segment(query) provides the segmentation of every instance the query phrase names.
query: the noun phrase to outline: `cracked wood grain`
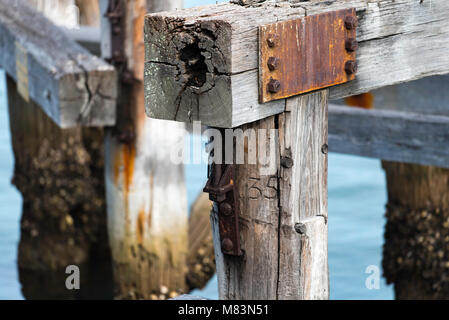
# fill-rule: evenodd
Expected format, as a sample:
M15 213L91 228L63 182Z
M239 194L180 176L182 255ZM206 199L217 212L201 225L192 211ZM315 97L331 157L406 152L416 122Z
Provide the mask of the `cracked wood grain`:
M239 198L240 215L239 222L241 241L242 257L223 256L220 245L217 207L215 203L211 217L213 229L220 299L230 300L245 299L282 299L328 299L329 295L327 256L327 154L322 152L324 146L327 142L327 108L328 90L288 99L285 112L241 127L244 130L253 129L278 130L274 136L267 136L266 145L271 147L271 139L274 139L274 144L277 151L274 160L267 165L253 164L236 165L236 173L235 184ZM285 158L291 159L290 165L285 165Z
M113 125L115 121L115 110L117 90L116 76L114 68L91 54L73 41L41 14L33 9L24 0L5 0L0 3L0 65L15 81L19 80L16 68L16 49L19 44L28 60L25 66L27 70L27 90L31 99L36 102L59 127L64 128L80 126L100 126Z
M330 91L330 100L369 91L381 87L409 81L433 75L449 73L449 25L445 22L449 8L449 2L445 0L430 1L388 0L293 1L287 2L255 1L213 5L150 15L146 17L146 85L145 89L147 113L150 117L188 122L200 120L206 125L221 127L235 127L284 112L285 101L280 100L260 105L258 98L258 26L346 8L356 8L359 21L357 36L359 47L357 54L359 69L355 80L345 84L332 87ZM195 49L196 58L183 60L182 52L186 47ZM188 81L197 76L203 80L199 82Z

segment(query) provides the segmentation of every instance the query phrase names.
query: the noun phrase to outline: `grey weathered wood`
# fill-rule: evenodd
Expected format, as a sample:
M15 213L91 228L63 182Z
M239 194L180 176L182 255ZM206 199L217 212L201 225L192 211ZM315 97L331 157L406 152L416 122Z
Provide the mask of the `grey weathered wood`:
M115 121L115 110L117 89L116 78L114 68L91 54L69 38L41 14L31 8L23 0L5 0L0 3L0 64L12 78L18 80L16 67L17 51L18 46L22 47L27 57L28 87L29 97L41 106L44 111L62 128L80 126L96 126L113 125Z
M208 194L201 192L193 204L190 210L189 221L188 240L189 244L188 248L187 263L188 271L186 275L186 282L189 289L203 289L215 273L215 267L214 250L212 232L210 224L210 214L212 206L212 203L209 199Z
M93 54L97 56L101 56L101 31L99 27L83 26L78 27L80 28L67 28L61 27L62 31L71 39L79 44Z
M240 214L239 219L241 246L244 256L238 258L224 255L221 251L221 243L218 228L218 216L217 207L215 203L211 217L211 222L213 229L219 294L219 298L223 300L254 299L266 300L277 299L278 276L279 270L279 210L277 166L280 160L274 159L274 163L265 169L261 163L236 165L236 174L234 183L239 197ZM264 129L268 130L275 129L276 116L272 116L263 120L243 126L242 129ZM263 169L264 174L260 174Z
M111 247L117 296L132 299L163 299L187 292L186 281L188 245L188 233L187 198L184 177L184 163L172 161L171 155L184 150L185 123L163 121L147 118L144 112L143 88L143 19L148 10L150 4L157 2L169 10L180 4L179 0L162 1L156 0L123 1L126 13L124 17L125 33L124 46L126 50L126 62L128 70L135 78L131 85L121 85L116 127L106 129L105 146L105 183L107 204L109 239ZM110 28L106 20L102 24L103 33ZM102 2L103 13L105 5L106 0Z
M115 121L115 110L117 89L116 78L114 68L88 52L68 37L41 14L30 7L22 0L1 0L0 5L0 64L12 78L18 80L17 68L18 48L22 48L27 60L25 67L28 74L25 86L30 98L36 102L61 128L80 126L96 126L113 125Z
M100 39L101 41L101 57L104 59L109 59L112 57L111 46L112 46L111 41L112 32L110 23L109 19L106 15L109 5L109 0L99 0L100 17L101 33Z
M324 90L308 95L287 99L286 111L279 116L280 156L294 160L292 168L280 166L280 222L279 273L278 298L307 300L329 299L329 283L327 251L327 151L323 146L327 145L328 133L328 91Z
M258 60L258 44L257 26L265 24L345 8L356 7L359 19L357 37L359 44L358 56L359 70L356 80L330 89L330 98L335 99L369 91L380 87L413 80L428 76L449 73L449 25L445 22L449 9L449 2L445 0L420 1L398 0L343 0L330 2L264 3L246 7L235 4L221 4L147 16L146 27L146 109L150 117L182 121L200 120L207 125L221 127L234 127L282 112L285 102L281 101L259 104L257 76ZM196 86L187 82L197 76L206 77L205 84ZM204 65L197 69L188 66L204 58ZM189 51L190 55L180 53Z
M329 149L334 152L345 153L394 161L421 164L449 168L449 117L390 110L368 110L351 107L332 105L329 108Z
M222 254L220 246L217 209L215 204L211 217L213 229L220 299L327 299L329 295L327 256L327 155L322 152L322 146L327 143L327 90L288 99L285 113L243 126L243 129L279 129L279 134L271 138L275 140L276 155L270 165L236 165L236 177L234 182L239 196L240 212L239 220L243 257L231 257ZM293 161L293 166L283 166L285 157ZM299 234L295 229L302 230Z
M104 197L103 150L103 127L81 127L62 129L32 100L28 102L23 99L18 91L16 81L7 75L9 124L11 143L14 154L14 175L12 182L22 194L23 202L21 221L21 236L17 258L23 294L26 299L75 299L81 295L77 290L69 292L64 286L54 285L55 281L64 284L66 265L75 264L81 268L82 295L87 299L109 299L113 298L112 277L112 267L107 236L106 219L106 209ZM42 11L55 23L54 18L66 17L71 1L58 1L57 6L53 0L28 1L39 10L51 9L52 15L46 10ZM95 281L88 280L95 273Z
M433 115L440 115L449 117L449 76L447 75L429 77L397 85L385 87L372 91L374 99L374 109L382 109L409 112L420 114Z

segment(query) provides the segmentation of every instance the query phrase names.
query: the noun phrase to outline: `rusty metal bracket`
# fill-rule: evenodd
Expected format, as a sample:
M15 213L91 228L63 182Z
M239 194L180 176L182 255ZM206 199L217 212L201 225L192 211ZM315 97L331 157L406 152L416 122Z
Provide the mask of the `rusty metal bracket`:
M356 38L357 18L355 9L345 9L311 16L298 19L280 22L259 27L259 98L261 103L281 99L347 82L354 79L357 68L356 57L357 43Z
M240 246L240 242L239 223L238 219L239 215L239 210L234 182L235 166L231 165L215 164L214 162L209 169L209 178L206 185L203 190L204 192L209 193L209 199L214 202L218 206L219 228L222 252L228 255L239 256L242 254Z
M124 45L125 37L125 28L124 24L125 10L125 4L124 0L109 0L109 4L108 9L105 15L110 21L111 29L111 57L108 62L115 66L120 72L121 76L121 80L125 83L132 83L133 77L131 72L127 70L126 61L125 49Z

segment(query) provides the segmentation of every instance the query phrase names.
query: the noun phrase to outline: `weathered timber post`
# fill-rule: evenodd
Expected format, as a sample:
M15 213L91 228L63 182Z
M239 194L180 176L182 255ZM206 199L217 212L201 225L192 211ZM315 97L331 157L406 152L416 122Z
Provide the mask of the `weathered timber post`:
M304 10L300 8L280 7L270 4L255 8L244 8L238 5L226 4L167 13L148 15L145 27L146 56L145 81L147 113L153 117L183 121L202 120L204 124L214 127L232 127L247 132L252 130L256 133L258 146L250 145L245 149L245 159L249 158L249 149L258 149L258 158L272 155L268 163L246 163L229 166L215 163L211 166L210 184L205 188L216 202L211 217L213 229L220 299L327 299L329 295L327 256L327 113L328 91L322 90L315 93L259 104L257 75L258 55L258 29L260 25L272 23L282 19L304 17ZM223 210L237 212L238 223L240 247L236 248L237 242L223 237L220 220L226 214ZM233 170L231 181L235 203L225 201L214 186L217 180L227 179L229 170ZM228 184L224 197L231 197ZM245 59L240 59L239 52L245 52ZM269 135L259 134L261 130ZM221 138L214 137L214 142Z
M200 193L191 208L189 218L188 241L189 245L188 249L187 262L188 271L186 275L186 283L189 290L198 289L203 289L215 273L215 263L213 243L213 239L210 224L210 212L212 208L212 203L209 199L207 193Z
M23 195L23 206L18 260L20 280L24 297L30 299L58 298L112 298L112 272L106 228L106 215L103 179L103 130L99 128L86 128L81 126L112 124L115 120L114 104L115 86L112 81L115 77L113 68L91 55L65 36L59 29L23 1L4 1L0 6L0 42L2 46L0 53L0 64L8 74L7 80L10 126L15 163L13 182ZM66 266L75 264L81 269L81 291L70 291L65 288ZM63 12L66 8L61 3L59 7Z
M219 213L215 205L212 218L220 299L328 299L329 293L327 249L327 90L289 99L287 99L285 112L245 126L241 129L269 130L277 128L279 135L276 139L276 165L262 175L260 173L262 168L257 165L236 165L235 185L239 198L240 214L239 218L241 242L241 247L244 252L243 257L233 257L222 253L219 227Z
M449 299L449 249L447 245L449 241L449 178L449 159L440 157L446 163L440 162L447 169L430 166L388 161L382 161L386 176L388 193L388 200L386 216L385 241L383 253L383 261L384 275L389 283L394 284L396 299ZM380 89L374 92L375 108L389 108L394 110L414 112L427 115L445 116L449 114L448 84L449 77L443 76L423 79L405 84ZM444 141L442 137L432 136L434 141ZM438 160L438 154L434 152L434 157ZM427 129L426 133L431 134Z
M80 22L79 20L80 25L97 26L101 25L100 24L100 23L99 0L75 0L75 5L79 8L80 16Z
M14 176L12 181L22 194L23 201L18 259L20 281L24 297L28 299L45 299L88 298L108 299L113 298L111 261L107 236L103 176L103 130L98 128L83 128L61 129L34 103L25 101L18 93L16 83L8 76L7 82L10 125L15 162ZM66 277L65 268L70 265L77 265L81 271L81 291L68 291L64 285Z
M435 167L384 161L383 166L387 177L388 199L386 218L385 241L383 253L383 263L384 275L389 283L394 283L395 295L396 299L447 299L449 295L449 252L448 248L449 236L449 170Z
M197 120L208 126L218 128L278 128L280 142L279 152L282 153L282 132L289 132L288 126L280 127L282 117L288 117L288 105L297 99L303 100L297 104L325 105L324 91L305 96L291 98L296 95L329 87L329 99L337 99L370 91L377 88L449 72L449 57L443 53L449 49L449 26L443 20L449 8L449 2L442 0L435 0L430 3L403 1L390 2L354 0L326 2L306 2L236 1L231 2L246 5L222 4L148 16L145 25L146 58L145 63L145 92L147 113L150 117L188 122ZM252 170L248 163L230 168L214 163L211 178L206 188L217 202L212 219L215 224L217 267L222 298L252 298L327 297L327 290L310 290L311 287L325 288L324 284L289 291L290 285L281 279L285 279L281 261L285 257L294 257L298 248L289 248L287 254L280 254L283 228L278 229L279 237L274 245L255 236L262 227L245 230L245 224L250 223L271 227L272 221L282 221L282 199L270 216L265 206L256 201L257 208L248 209L247 202L258 196L265 187L282 196L282 185L271 182L264 187L256 185L267 178L256 176L248 187L256 194L241 193L246 178ZM307 256L313 248L325 248L325 226L320 228L322 233L311 234L303 221L297 221L295 231L320 239L315 246L300 245L306 247L301 252L301 261L294 260L296 265L306 266ZM279 276L266 276L265 291L261 291L257 281L247 280L244 285L240 279L251 279L250 271L257 275L262 270L279 271ZM264 244L265 253L272 249L279 259L265 259L244 250L253 243ZM319 277L311 278L308 272L295 270L296 283L312 283L312 279L326 279L327 268L316 268ZM293 199L300 204L319 202L319 208L325 208L325 192L309 194L313 201L306 198ZM386 125L375 127L381 133L383 127L394 126L393 121L397 115L389 113L375 113L375 119L386 119ZM296 217L312 217L319 227L326 214L318 212L297 212ZM355 18L333 20L339 13L352 8L358 13L358 26ZM277 161L288 168L299 165L291 160L298 155L292 155L290 159L277 156ZM320 162L315 158L311 165L295 169L310 175ZM446 121L430 118L423 123L427 126L434 124L444 127ZM252 216L261 206L257 217L272 218L247 222L245 214ZM350 117L363 120L367 110L358 110ZM328 52L339 52L344 59L326 59ZM319 35L309 34L308 22L321 31ZM349 113L334 107L335 115L344 119ZM322 130L310 139L318 146L323 134ZM360 67L355 81L345 82L353 79L356 70L355 49ZM299 130L292 146L302 141L304 132ZM335 131L334 141L345 141L345 135ZM368 145L360 154L378 154ZM405 124L417 123L418 119L412 116L404 119ZM273 37L262 38L261 31L270 29ZM400 132L396 127L394 138L401 142ZM337 32L343 25L348 31L344 35ZM331 67L317 72L316 68L325 67L330 60ZM401 147L394 146L395 155L400 155ZM216 226L217 219L222 223L231 229ZM258 47L265 42L274 50ZM274 181L281 175L283 168L276 171ZM326 264L320 259L311 259L322 266ZM264 195L262 203L269 201L271 196ZM290 192L300 183L297 177ZM236 237L237 226L241 227L240 237ZM308 55L314 48L322 48L314 54ZM327 153L327 147L323 145L320 152ZM237 212L239 223L233 226ZM312 108L319 118L325 117ZM304 50L289 51L302 46ZM308 16L299 23L296 19ZM395 28L391 28L391 21L395 21ZM239 200L232 204L232 196ZM297 31L284 34L288 29ZM337 71L330 76L329 70ZM426 141L425 134L419 137ZM300 62L293 60L301 56ZM426 41L426 47L419 44ZM243 247L238 246L239 239Z
M105 165L109 236L112 252L117 297L127 299L161 299L171 297L186 290L185 277L186 272L187 236L187 204L184 180L183 165L171 163L171 153L183 150L185 128L184 124L148 119L145 115L143 96L143 71L144 57L143 28L144 16L156 3L158 9L173 10L182 6L182 0L158 1L101 1L102 21L102 56L113 62L120 71L121 93L118 108L118 121L116 127L107 130L105 144L106 156Z

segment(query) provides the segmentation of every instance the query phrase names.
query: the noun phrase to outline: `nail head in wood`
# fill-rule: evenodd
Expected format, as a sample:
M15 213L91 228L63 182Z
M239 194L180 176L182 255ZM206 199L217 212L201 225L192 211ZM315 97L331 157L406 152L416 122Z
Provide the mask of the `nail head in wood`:
M296 223L294 228L296 232L302 235L305 234L307 229L306 230L306 225L302 223Z
M282 167L287 168L292 168L294 163L292 158L286 157L281 157L281 163Z
M328 145L326 144L324 144L321 149L322 153L324 154L328 154Z

